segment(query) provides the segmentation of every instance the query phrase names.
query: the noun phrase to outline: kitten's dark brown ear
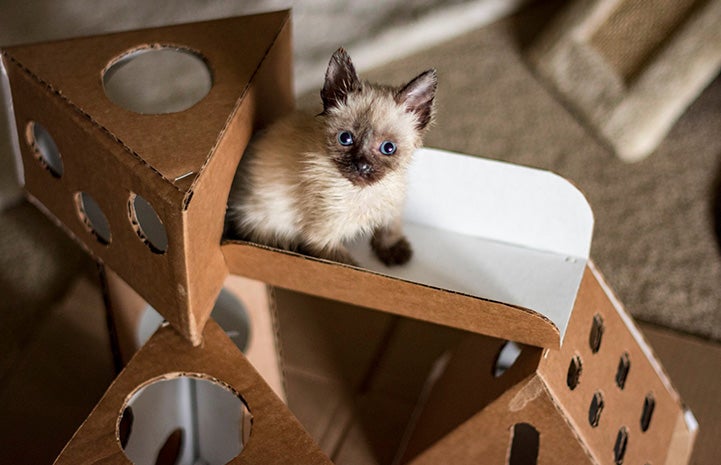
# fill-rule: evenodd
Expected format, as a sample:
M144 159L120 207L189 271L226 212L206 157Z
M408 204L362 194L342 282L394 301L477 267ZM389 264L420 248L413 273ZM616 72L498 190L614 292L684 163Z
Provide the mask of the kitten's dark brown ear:
M405 106L406 111L413 113L417 116L418 122L417 126L419 130L426 128L433 118L434 107L433 103L437 87L437 74L435 68L422 73L411 81L398 91L395 98L396 102Z
M339 48L331 57L326 73L324 86L321 92L321 96L324 108L324 112L330 108L346 101L347 94L354 91L360 90L361 84L353 64L348 54L343 48Z

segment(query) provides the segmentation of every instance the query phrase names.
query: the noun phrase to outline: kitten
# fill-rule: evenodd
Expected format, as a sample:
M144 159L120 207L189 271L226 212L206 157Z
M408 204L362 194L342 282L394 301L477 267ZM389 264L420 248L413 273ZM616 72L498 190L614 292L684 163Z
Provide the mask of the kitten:
M371 245L378 258L387 265L404 264L411 258L412 250L402 231L401 214L405 198L406 172L414 150L421 146L424 133L433 117L437 78L435 70L428 70L398 89L360 81L348 54L341 48L334 53L329 63L321 93L323 112L316 116L295 113L273 124L252 141L239 165L228 202L227 223L229 231L247 240L349 264L356 264L343 244L361 235L372 234Z

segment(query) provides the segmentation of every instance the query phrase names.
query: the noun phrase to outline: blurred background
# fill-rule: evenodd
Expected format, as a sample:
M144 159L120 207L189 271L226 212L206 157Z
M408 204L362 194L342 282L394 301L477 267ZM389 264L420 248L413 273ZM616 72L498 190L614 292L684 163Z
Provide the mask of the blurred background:
M562 36L564 14L578 2L514 0L333 1L329 0L284 1L260 0L254 2L182 0L173 2L56 0L16 2L0 0L0 47L11 45L202 20L292 7L297 106L316 110L320 105L318 93L329 56L339 46L346 47L364 79L397 85L429 67L438 68L438 120L425 141L430 146L551 170L573 181L587 196L597 218L591 256L631 313L640 321L690 335L703 342L721 342L721 258L719 251L721 188L721 84L716 57L704 57L706 80L697 84L677 110L678 116L648 156L633 163L624 162L588 117L538 65L538 57L551 56L550 48L537 47ZM6 111L0 113L0 320L0 450L25 454L28 463L48 463L58 452L114 378L102 302L95 278L95 265L58 227L25 201L17 181L14 160L14 129ZM646 15L648 21L662 21L666 33L644 55L651 60L704 5L719 4L712 2L664 2L668 15ZM615 32L642 28L620 18ZM6 88L0 94L5 111L10 106ZM608 47L634 48L632 39ZM628 91L639 80L616 83ZM670 62L667 67L678 70L688 64ZM528 51L535 48L538 53L530 61ZM635 10L630 18L644 17Z

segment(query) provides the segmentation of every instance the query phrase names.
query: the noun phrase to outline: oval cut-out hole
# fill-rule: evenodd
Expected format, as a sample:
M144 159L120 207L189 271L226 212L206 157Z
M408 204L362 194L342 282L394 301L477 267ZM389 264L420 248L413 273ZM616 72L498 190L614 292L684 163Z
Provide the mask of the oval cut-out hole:
M655 401L654 397L652 393L648 393L645 398L642 412L641 421L641 428L642 432L646 432L649 428L652 417L655 407Z
M597 427L599 423L602 411L604 407L603 395L598 391L594 393L589 409L588 418L589 422L592 427Z
M106 216L99 205L92 196L84 192L80 192L75 194L75 200L78 216L89 232L102 244L106 245L110 243L111 239L111 235L110 226Z
M628 441L628 432L625 426L622 426L619 430L617 436L614 446L614 460L616 465L622 465L623 463Z
M167 232L155 209L141 196L136 194L131 194L128 205L131 224L140 239L149 247L152 252L162 254L167 250L168 244Z
M132 427L123 450L126 456L136 465L145 465L185 463L201 463L211 465L225 464L240 454L249 437L252 421L249 409L241 398L224 385L193 375L184 375L173 378L157 380L137 390L130 398L126 407L132 407L133 417Z
M37 122L32 121L27 125L26 132L26 139L35 157L45 169L47 169L54 177L59 178L63 175L64 169L63 161L59 150L54 140L47 130Z
M589 344L591 349L593 353L597 353L600 348L604 331L605 330L604 326L603 319L600 314L594 314L592 322L591 330L589 334Z
M624 352L620 357L616 375L616 384L620 389L624 389L625 385L630 369L630 361L628 353Z
M515 425L511 431L512 437L507 464L510 465L536 465L537 463L539 448L539 433L533 426L527 423L520 423Z
M571 360L569 364L567 375L567 385L570 390L574 390L578 386L581 373L582 369L582 364L580 356L576 355Z
M493 368L493 375L497 378L501 376L516 362L522 351L519 345L512 341L506 341L502 346L495 360Z
M222 288L211 312L211 317L221 326L228 336L241 351L245 353L251 336L251 323L246 307L234 294L226 289ZM163 323L163 318L152 306L147 305L141 316L136 335L137 347L141 347L159 327Z
M126 54L111 64L103 73L103 87L106 95L114 104L131 111L143 114L162 114L179 112L188 109L204 98L212 88L212 77L210 69L201 55L190 50L181 48L156 46L137 50Z

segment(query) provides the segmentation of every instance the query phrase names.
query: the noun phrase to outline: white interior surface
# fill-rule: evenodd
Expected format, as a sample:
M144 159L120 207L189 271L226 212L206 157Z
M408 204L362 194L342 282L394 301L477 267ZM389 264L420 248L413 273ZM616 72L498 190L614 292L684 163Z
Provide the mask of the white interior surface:
M242 451L242 434L243 416L249 413L240 398L220 385L200 378L183 376L159 381L142 388L134 394L128 404L132 409L134 418L124 453L135 465L154 465L158 452L173 431L179 428L183 430L183 438L180 455L175 463L179 465L192 465L201 463L207 465L223 465Z
M404 214L405 232L413 247L414 256L406 266L387 267L375 258L365 238L350 245L351 252L363 267L390 276L530 309L543 314L555 324L563 337L589 255L593 225L593 215L585 197L568 180L549 172L424 147L417 152L409 172L408 197Z

